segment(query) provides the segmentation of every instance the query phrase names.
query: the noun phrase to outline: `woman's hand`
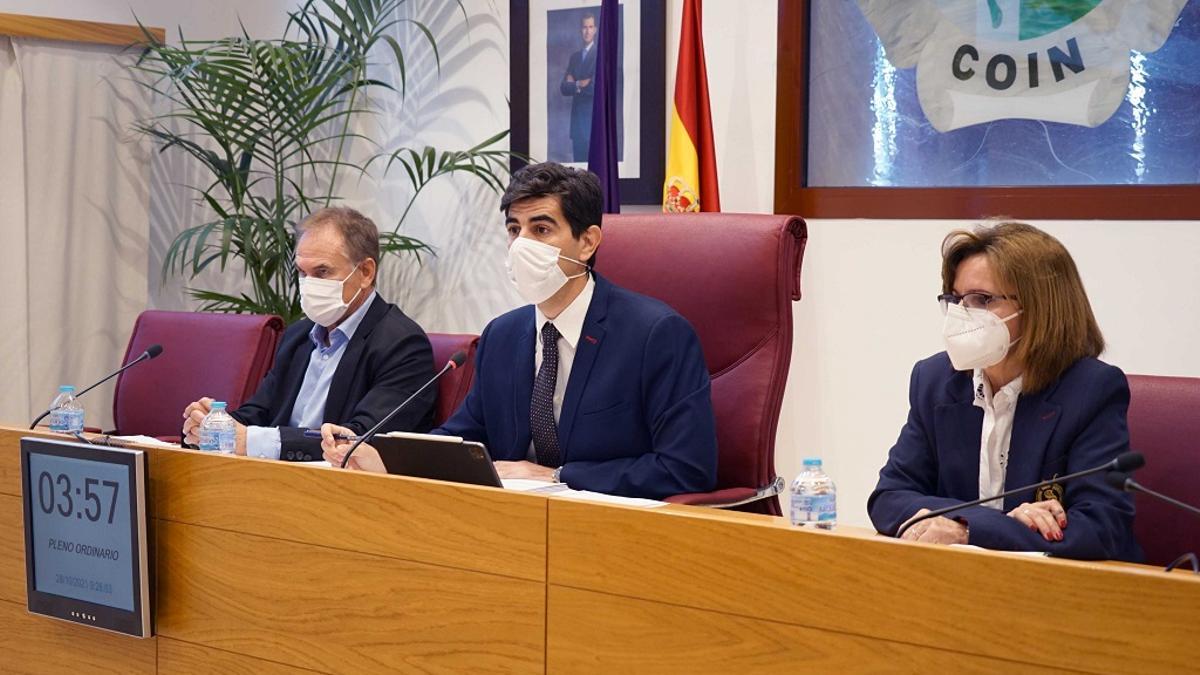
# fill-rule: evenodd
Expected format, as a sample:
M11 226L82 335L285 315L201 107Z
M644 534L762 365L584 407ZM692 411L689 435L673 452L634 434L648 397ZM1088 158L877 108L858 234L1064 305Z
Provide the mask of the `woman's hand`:
M341 466L347 451L355 442L338 436L353 437L356 433L348 428L328 423L321 425L322 440L321 444L324 459L336 468ZM367 443L363 443L354 452L346 466L346 468L378 473L387 473L386 468L377 450Z
M938 544L968 544L968 531L967 526L958 521L943 517L935 517L917 523L904 532L901 538L904 540ZM929 509L921 509L911 517L917 518L929 512Z
M1068 523L1065 510L1057 498L1031 503L1024 503L1010 511L1007 515L1017 520L1034 531L1038 532L1048 541L1063 541L1063 531Z

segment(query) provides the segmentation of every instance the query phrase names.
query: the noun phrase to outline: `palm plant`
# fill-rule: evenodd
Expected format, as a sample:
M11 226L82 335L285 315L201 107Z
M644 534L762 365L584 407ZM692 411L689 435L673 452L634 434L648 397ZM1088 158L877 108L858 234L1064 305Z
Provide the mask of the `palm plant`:
M372 113L366 95L371 88L403 96L407 76L404 48L392 34L401 23L412 23L432 51L440 69L436 38L427 26L414 19L400 18L398 9L408 0L307 0L290 16L282 40L254 39L247 34L210 41L185 40L181 32L178 46L156 41L147 30L144 50L134 67L137 81L167 101L168 111L140 123L136 129L158 141L161 151L184 151L203 166L206 184L192 187L213 216L211 220L184 228L175 238L163 260L163 278L175 273L193 279L215 263L222 272L236 260L249 282L249 291L236 295L188 287L202 311L276 313L289 322L301 316L294 264L294 225L312 211L337 201L339 181L348 174L362 176L376 160L386 160L385 171L398 164L405 169L412 191L408 206L392 230L381 232L381 247L387 253L433 253L425 243L399 233L405 217L425 186L440 176L462 172L476 177L493 190L502 189L511 154L501 146L508 133L503 131L466 150L439 151L431 147L397 149L377 153L362 164L353 160L355 144L375 145L354 125L357 117ZM369 57L377 51L387 55L399 71L400 90L368 75Z

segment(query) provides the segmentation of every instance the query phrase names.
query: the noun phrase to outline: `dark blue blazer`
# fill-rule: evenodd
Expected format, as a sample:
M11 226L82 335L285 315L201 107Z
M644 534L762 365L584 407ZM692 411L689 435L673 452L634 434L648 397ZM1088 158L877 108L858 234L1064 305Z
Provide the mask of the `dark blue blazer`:
M945 352L916 363L911 378L909 416L868 501L868 513L877 530L889 535L921 508L934 509L979 498L978 484L983 410L974 405L972 373L954 370ZM1126 416L1130 395L1123 371L1093 358L1082 358L1069 367L1057 381L1038 392L1020 395L1014 418L1005 486L1007 490L1100 465L1130 449ZM970 507L958 515L969 524L969 543L992 549L1042 551L1069 558L1141 560L1141 552L1132 532L1134 509L1132 496L1107 486L1102 474L1065 483L1064 503L1068 522L1062 542L1050 542L1005 514L1022 503L1038 501L1033 491L1004 499L1004 512L982 506Z
M621 288L595 274L595 286L565 392L557 430L564 460L560 478L573 488L626 496L660 498L675 494L712 490L716 479L717 447L708 373L697 336L688 322L664 303ZM476 355L474 380L465 401L442 427L435 431L485 443L495 460L524 460L531 440L530 413L535 357L535 310L530 304L495 318L482 333Z
M347 346L330 383L322 421L340 424L360 434L371 428L422 386L435 371L431 344L423 330L397 307L376 295ZM309 335L315 323L306 318L289 326L282 337L272 367L253 396L230 414L242 424L279 427L281 443L280 459L290 461L308 461L321 459L320 439L305 438L304 429L289 426L295 402L304 380L313 346ZM422 431L431 428L436 400L436 387L430 387L385 425L382 431Z
M570 139L590 140L592 108L594 96L597 57L599 45L597 41L588 52L587 57L583 59L583 50L581 49L570 56L568 66L560 83L560 94L572 97L570 132ZM575 80L590 80L588 85L576 91L576 83L567 81L568 74Z

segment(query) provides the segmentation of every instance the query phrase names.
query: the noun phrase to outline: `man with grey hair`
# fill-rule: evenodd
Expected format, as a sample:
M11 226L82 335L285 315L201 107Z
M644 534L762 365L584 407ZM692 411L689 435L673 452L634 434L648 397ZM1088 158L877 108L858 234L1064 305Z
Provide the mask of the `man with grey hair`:
M351 208L332 207L314 212L298 226L295 263L299 275L301 306L307 318L290 326L283 335L273 366L253 396L231 414L236 422L235 454L293 461L321 460L320 438L309 438L304 432L331 421L363 434L427 381L434 373L432 346L423 330L397 307L381 299L375 289L380 252L378 230L370 219ZM382 431L425 431L431 426L437 388L430 387L388 423ZM212 399L207 397L191 403L183 413L185 442L197 443L200 423L211 408Z

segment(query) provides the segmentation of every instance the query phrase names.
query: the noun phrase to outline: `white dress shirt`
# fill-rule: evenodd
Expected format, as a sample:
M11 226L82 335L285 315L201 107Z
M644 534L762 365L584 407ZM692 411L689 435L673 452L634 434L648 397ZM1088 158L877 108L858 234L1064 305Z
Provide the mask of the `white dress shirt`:
M553 408L555 423L559 421L563 401L579 339L595 288L594 278L590 275L584 288L574 300L553 320L548 319L535 305L535 359L533 376L535 377L543 362L542 327L548 322L552 323L561 335L557 341L558 351L558 368L553 398ZM527 459L536 463L536 453L531 440L527 453Z
M979 498L995 495L1004 490L1014 418L1018 399L1022 388L1022 376L1018 377L993 394L991 386L981 369L974 369L974 405L984 410L980 449ZM984 502L984 506L1003 511L1003 499Z

